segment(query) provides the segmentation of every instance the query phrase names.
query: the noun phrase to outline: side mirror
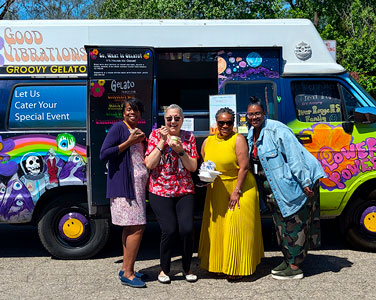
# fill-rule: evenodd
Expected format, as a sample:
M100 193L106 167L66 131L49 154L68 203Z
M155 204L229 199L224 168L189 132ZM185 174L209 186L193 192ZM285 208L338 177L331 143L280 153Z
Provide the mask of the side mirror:
M363 107L359 108L356 108L354 112L354 119L355 123L376 123L376 108L372 107Z

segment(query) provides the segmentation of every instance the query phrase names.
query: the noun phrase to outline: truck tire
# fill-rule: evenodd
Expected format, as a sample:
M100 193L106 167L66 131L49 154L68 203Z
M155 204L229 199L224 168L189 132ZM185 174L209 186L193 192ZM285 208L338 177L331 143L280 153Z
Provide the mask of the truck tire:
M87 259L97 254L105 245L108 239L109 233L109 225L107 219L93 219L89 217L86 200L81 194L66 194L55 199L51 204L46 207L38 224L38 231L41 242L48 252L54 257L61 259Z
M371 197L367 200L359 197L348 203L348 205L341 216L340 223L347 242L356 249L366 251L376 252L376 197ZM374 192L369 195L372 196Z

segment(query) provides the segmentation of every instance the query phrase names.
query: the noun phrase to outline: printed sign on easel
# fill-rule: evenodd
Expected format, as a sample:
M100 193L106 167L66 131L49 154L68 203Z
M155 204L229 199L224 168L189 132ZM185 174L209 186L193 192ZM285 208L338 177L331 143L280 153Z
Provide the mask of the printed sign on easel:
M216 120L215 116L218 110L221 108L227 107L233 110L235 114L234 126L236 126L237 122L236 117L237 112L236 107L236 95L234 94L226 94L224 95L210 95L209 98L209 118L210 134L215 134L216 132L217 127Z

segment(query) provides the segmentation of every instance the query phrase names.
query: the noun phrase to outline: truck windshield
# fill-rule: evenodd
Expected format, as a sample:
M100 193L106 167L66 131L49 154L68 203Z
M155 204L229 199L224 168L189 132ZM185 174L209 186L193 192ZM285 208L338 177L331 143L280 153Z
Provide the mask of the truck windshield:
M350 79L355 86L360 90L362 91L364 96L366 96L366 99L368 106L372 107L376 107L376 100L370 95L368 93L350 74Z

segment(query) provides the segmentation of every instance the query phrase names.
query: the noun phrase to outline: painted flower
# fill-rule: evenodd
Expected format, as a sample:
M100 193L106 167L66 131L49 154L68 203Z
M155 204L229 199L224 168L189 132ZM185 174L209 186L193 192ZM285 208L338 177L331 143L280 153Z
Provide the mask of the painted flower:
M97 58L97 54L94 53L94 50L89 52L91 59L95 60Z
M101 97L103 94L105 90L103 86L99 85L98 83L94 83L91 89L91 92L94 97Z
M104 86L105 82L105 80L98 80L98 84L101 86Z
M13 140L9 139L3 141L0 135L0 175L9 176L10 176L17 172L18 166L16 162L12 161L10 161L10 156L6 153L14 149L15 145Z
M306 129L300 132L301 135L307 134L312 137L312 143L304 144L305 148L311 153L320 161L323 168L327 175L331 174L334 171L340 172L345 169L348 164L352 164L354 160L353 158L347 158L340 154L342 149L349 152L349 146L352 140L352 136L346 133L343 129L341 125L333 126L323 123L315 125L310 129ZM322 187L330 189L336 187L336 183L331 180L329 178L322 179L321 182Z

